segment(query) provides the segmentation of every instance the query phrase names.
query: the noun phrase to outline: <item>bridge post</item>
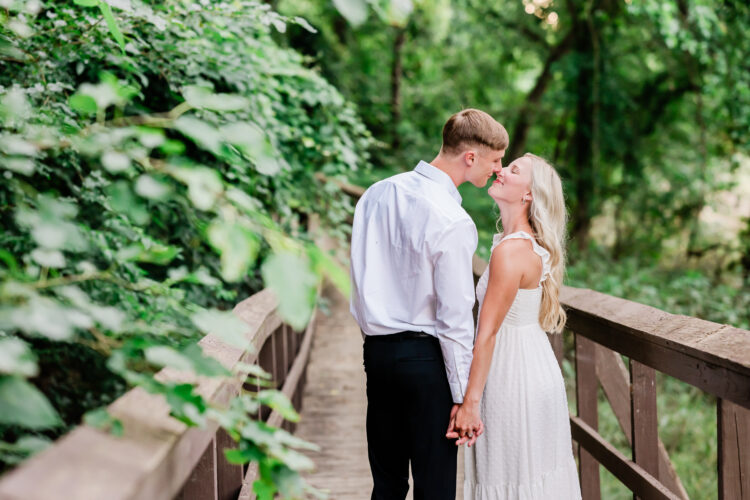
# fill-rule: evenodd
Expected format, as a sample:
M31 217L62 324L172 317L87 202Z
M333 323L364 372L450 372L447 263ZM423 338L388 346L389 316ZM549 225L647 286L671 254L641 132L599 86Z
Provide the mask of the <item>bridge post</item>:
M595 343L581 335L575 334L576 388L577 412L579 417L594 430L598 430L598 418L597 395L598 384L596 375L595 360ZM578 449L579 463L579 475L583 500L601 500L601 494L599 468L599 462L580 445Z
M176 498L178 500L217 500L217 479L216 468L217 458L216 439L214 438L209 443L199 461L179 494Z
M632 394L630 399L632 447L632 457L635 462L655 478L659 480L659 455L657 417L657 408L655 378L655 370L630 358L630 377Z
M744 408L724 399L717 398L718 450L719 496L719 500L750 500L750 437L750 409Z

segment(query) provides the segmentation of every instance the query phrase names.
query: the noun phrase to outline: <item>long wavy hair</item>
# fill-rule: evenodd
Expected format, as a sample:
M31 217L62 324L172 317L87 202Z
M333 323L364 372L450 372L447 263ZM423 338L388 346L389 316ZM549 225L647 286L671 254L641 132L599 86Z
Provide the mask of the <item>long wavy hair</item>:
M532 161L532 178L530 187L532 198L528 210L529 219L536 241L550 253L550 275L542 284L542 300L539 319L541 327L546 331L552 333L562 332L566 322L566 314L560 303L560 291L563 281L566 254L565 253L567 215L561 180L556 170L544 159L527 152L523 157Z

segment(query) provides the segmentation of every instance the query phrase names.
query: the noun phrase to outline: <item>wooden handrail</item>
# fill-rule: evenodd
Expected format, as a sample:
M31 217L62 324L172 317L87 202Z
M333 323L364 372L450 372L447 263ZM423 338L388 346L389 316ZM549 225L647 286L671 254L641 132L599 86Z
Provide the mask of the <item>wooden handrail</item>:
M590 290L565 287L561 295L562 301L568 312L568 328L578 334L583 335L599 344L697 387L711 394L733 402L746 408L750 408L750 331L686 316L674 315L655 308Z
M242 481L242 467L231 465L217 471L223 463L223 448L234 444L224 432L217 433L217 423L211 422L203 429L188 426L169 416L170 408L161 396L150 394L140 388L134 388L108 406L112 416L121 420L124 427L124 436L118 437L83 424L60 439L49 449L35 456L3 477L0 483L0 500L48 500L56 497L71 500L170 500L176 497L189 498L195 496L182 488L186 483L215 491L209 498L237 498ZM197 391L212 404L223 406L239 393L248 375L246 370L234 368L240 363L255 363L266 344L277 341L288 348L282 353L285 360L297 334L283 324L276 311L277 299L271 290L265 289L236 305L235 312L248 326L246 336L255 348L244 350L227 344L211 333L199 342L205 354L216 359L236 375L226 378L199 378L195 380L185 374L169 368L162 369L156 376L161 382L197 381ZM297 355L297 348L291 355L299 358L279 372L285 377L291 374L283 388L284 393L294 398L306 364L313 327L312 321ZM280 418L272 414L273 421L280 424ZM275 365L263 369L276 371ZM223 477L232 484L222 484Z
M647 397L644 391L655 391L653 371L644 373L641 365L668 374L718 397L719 459L719 499L724 500L750 500L750 331L686 316L670 314L655 308L590 290L563 286L560 299L568 315L566 327L576 335L577 385L579 417L570 416L573 436L579 443L583 500L600 498L598 468L590 460L603 465L641 498L673 498L686 500L688 496L657 434L655 393ZM598 379L633 450L642 450L634 462L624 458L596 432L596 385L591 384ZM475 254L472 266L477 279L488 263ZM620 354L630 357L631 372L628 376ZM653 490L656 478L663 489ZM634 368L639 384L632 384ZM648 421L643 420L643 414L650 415ZM586 346L580 351L579 344Z

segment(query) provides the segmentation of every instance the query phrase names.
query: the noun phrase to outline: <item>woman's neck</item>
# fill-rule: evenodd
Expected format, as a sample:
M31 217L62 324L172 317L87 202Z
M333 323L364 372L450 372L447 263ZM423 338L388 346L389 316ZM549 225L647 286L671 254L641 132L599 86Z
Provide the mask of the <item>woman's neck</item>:
M533 231L527 217L527 213L525 207L518 206L502 205L499 204L502 224L504 234L510 234L522 231L526 232L531 235L533 235Z

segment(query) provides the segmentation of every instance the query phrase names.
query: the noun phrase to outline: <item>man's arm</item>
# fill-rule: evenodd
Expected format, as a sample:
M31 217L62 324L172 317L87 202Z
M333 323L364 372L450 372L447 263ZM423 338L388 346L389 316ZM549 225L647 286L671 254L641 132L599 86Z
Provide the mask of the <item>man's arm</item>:
M458 404L462 403L468 380L472 359L474 332L473 308L475 301L475 293L472 266L472 258L477 246L477 231L470 219L462 219L447 227L433 248L435 290L437 299L436 308L436 330L443 354L448 379L454 403Z

